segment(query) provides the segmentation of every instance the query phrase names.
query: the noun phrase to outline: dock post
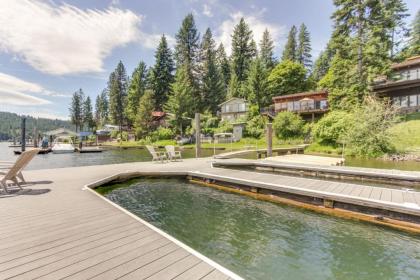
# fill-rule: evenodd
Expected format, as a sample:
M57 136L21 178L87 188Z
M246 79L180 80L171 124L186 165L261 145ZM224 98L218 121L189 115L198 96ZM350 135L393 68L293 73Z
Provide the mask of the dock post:
M22 117L21 124L21 151L24 152L26 148L26 118L24 117Z
M272 123L267 123L267 135L266 133L267 139L267 157L271 157L272 155L272 127Z
M200 118L200 113L195 113L195 128L196 148L196 158L198 158L200 157L201 147L201 135Z

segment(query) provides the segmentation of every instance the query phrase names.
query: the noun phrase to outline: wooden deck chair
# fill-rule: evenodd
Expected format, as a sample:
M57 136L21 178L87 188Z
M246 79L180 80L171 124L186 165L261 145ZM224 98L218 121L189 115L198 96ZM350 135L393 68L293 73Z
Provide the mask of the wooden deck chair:
M182 156L180 151L176 151L174 146L172 145L168 145L166 146L165 147L166 151L170 160L172 161L176 161L178 159L182 160Z
M156 152L153 146L149 145L146 145L146 147L149 152L152 156L152 161L158 161L165 162L163 161L168 160L168 158L165 152Z
M0 185L6 193L8 192L7 187L7 181L11 181L15 183L22 190L21 184L18 180L18 177L22 182L26 182L22 174L22 171L27 165L34 157L39 151L39 149L31 149L33 150L26 151L21 154L14 163L8 166L4 165L0 165L0 175L4 175L0 179Z

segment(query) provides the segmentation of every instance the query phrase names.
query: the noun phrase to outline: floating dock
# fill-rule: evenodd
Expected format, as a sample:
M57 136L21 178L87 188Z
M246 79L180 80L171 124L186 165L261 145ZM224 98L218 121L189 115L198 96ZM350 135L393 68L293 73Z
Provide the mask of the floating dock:
M241 150L224 153L219 154L214 156L214 158L219 159L229 159L248 154L252 153L256 153L258 158L266 157L269 150L265 149L244 149L246 150ZM303 153L306 146L307 145L301 145L299 146L287 148L273 148L272 151L273 154L281 155L291 153Z
M206 184L245 194L251 194L258 198L296 205L303 205L315 211L344 214L376 223L420 233L420 192L327 181L274 174L211 167L211 158L201 158L163 164L147 162L26 171L24 175L29 183L23 191L13 192L9 195L0 194L0 279L14 278L19 279L145 279L242 279L238 275L209 259L172 237L97 194L91 188L107 182L116 181L138 176L183 176Z

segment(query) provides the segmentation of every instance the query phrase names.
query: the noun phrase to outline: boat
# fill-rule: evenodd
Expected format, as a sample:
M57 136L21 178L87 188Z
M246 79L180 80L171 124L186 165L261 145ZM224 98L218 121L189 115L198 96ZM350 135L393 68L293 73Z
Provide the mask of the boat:
M69 153L73 153L75 150L72 139L69 137L64 137L60 136L62 137L57 137L54 141L52 147L52 151L54 154Z

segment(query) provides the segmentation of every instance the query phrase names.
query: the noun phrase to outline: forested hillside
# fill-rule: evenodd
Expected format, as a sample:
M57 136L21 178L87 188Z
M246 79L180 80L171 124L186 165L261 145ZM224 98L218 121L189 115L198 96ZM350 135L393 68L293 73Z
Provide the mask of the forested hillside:
M14 113L4 112L0 112L0 141L11 139L12 137L20 135L21 117L23 116ZM26 123L27 135L32 136L34 127L36 127L39 132L43 132L59 128L65 128L74 129L74 127L69 121L48 119L42 118L35 118L30 116L26 116Z

